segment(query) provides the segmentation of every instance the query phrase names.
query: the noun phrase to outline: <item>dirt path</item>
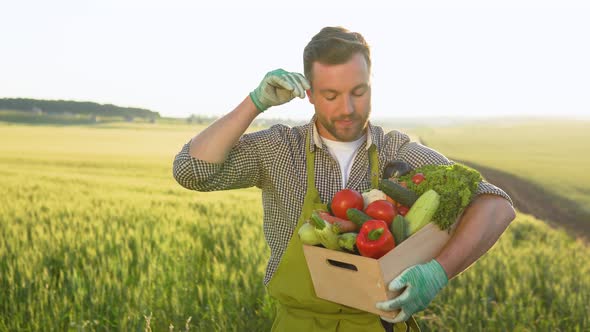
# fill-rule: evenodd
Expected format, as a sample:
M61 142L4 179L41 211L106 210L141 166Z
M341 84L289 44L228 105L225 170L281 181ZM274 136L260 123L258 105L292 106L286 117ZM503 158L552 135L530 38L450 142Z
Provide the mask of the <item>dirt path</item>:
M582 239L585 243L590 243L590 213L584 211L573 202L549 192L540 186L518 177L507 173L472 163L455 159L455 161L465 164L479 171L487 181L494 184L506 191L512 198L516 209L524 213L532 215L539 219L544 220L554 227L562 228L574 237Z

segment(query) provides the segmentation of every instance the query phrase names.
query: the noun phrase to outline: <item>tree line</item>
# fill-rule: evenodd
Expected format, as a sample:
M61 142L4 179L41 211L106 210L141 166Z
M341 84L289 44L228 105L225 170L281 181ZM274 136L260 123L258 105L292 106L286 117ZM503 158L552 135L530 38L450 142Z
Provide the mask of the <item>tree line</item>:
M160 118L160 113L141 108L127 107L122 107L110 104L100 104L93 102L86 102L63 100L44 100L20 98L0 98L0 109L17 111L40 112L50 114L59 114L68 113L75 114L92 115L108 117L121 117L146 118L151 119Z

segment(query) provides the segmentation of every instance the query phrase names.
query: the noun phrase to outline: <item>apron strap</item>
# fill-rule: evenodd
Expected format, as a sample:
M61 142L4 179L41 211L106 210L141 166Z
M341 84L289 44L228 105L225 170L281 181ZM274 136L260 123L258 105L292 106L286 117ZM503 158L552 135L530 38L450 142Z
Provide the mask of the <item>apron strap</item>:
M372 189L378 189L380 180L379 171L380 167L379 166L379 161L378 156L377 149L375 144L372 144L368 151L370 164L371 185Z
M307 187L307 192L316 191L317 193L317 189L315 185L315 153L311 151L311 129L306 136L306 144L305 149L306 153Z
M304 204L309 200L309 204L313 204L315 210L316 209L326 210L328 206L321 202L320 194L316 187L315 182L315 152L311 152L311 131L309 131L306 137L306 144L305 148L306 154L306 162L307 184L306 194Z

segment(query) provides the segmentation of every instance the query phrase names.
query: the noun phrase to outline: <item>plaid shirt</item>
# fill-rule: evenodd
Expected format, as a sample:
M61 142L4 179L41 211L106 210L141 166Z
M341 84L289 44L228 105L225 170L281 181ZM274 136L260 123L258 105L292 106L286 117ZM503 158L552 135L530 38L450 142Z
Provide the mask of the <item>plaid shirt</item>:
M263 228L265 237L271 251L271 256L267 266L264 283L268 283L276 270L295 228L302 209L307 184L306 171L305 137L308 131L312 131L312 143L309 148L316 153L315 164L315 176L317 189L323 202L327 203L342 186L341 174L338 162L334 160L318 134L314 117L311 122L305 125L291 128L283 125L275 125L268 129L243 135L230 152L225 162L218 165L193 158L189 153L190 142L185 144L174 160L173 171L175 179L185 188L200 191L211 191L243 188L255 186L261 189L264 214ZM396 159L404 160L414 168L429 164L453 164L450 160L434 150L415 142L411 142L407 135L398 131L384 133L382 128L368 124L367 139L358 149L347 184L348 188L363 191L371 187L369 165L368 148L374 143L377 148L381 175L387 162ZM478 186L477 194L492 194L502 196L512 203L510 198L502 189L483 181Z

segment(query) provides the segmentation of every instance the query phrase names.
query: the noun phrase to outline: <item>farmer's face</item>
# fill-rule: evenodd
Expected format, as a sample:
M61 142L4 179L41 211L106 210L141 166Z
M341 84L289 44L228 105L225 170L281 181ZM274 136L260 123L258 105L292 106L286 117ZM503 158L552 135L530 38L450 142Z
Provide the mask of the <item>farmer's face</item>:
M328 65L314 62L312 66L312 89L308 93L309 100L314 106L317 120L316 124L320 135L331 140L348 142L356 140L364 134L371 109L371 93L369 68L363 54L357 53L346 63L335 65Z

